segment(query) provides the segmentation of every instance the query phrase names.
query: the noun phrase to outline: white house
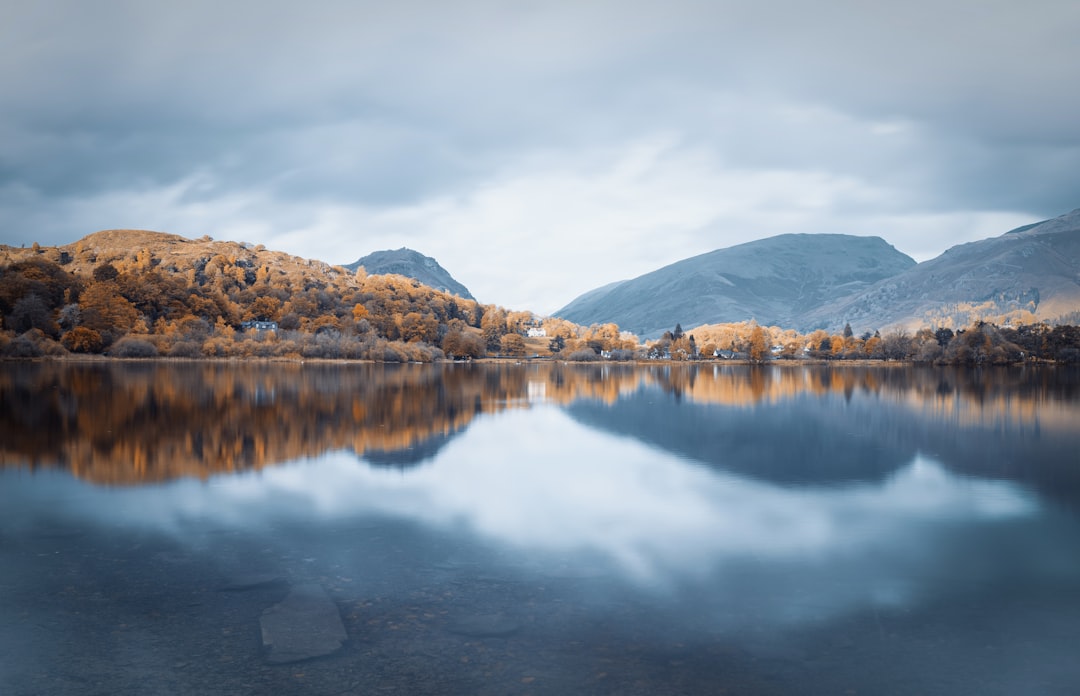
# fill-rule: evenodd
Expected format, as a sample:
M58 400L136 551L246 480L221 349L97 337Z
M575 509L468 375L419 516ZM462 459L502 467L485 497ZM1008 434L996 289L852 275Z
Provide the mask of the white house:
M276 332L278 328L277 322L260 320L242 322L241 327L242 331L256 331L260 332L265 331Z

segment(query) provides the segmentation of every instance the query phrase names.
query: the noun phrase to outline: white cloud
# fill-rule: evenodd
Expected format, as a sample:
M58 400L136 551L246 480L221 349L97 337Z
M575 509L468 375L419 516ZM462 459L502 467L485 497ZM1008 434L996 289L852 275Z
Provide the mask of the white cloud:
M515 164L511 171L458 196L429 199L415 205L377 209L354 206L326 207L310 227L271 239L271 244L293 252L350 261L374 249L409 245L436 258L482 301L546 313L554 310L582 292L605 283L639 275L688 256L786 231L833 231L827 219L835 208L888 195L852 178L815 171L727 169L706 151L685 147L674 135L662 134L612 148L574 153L532 155ZM351 259L339 258L351 246Z

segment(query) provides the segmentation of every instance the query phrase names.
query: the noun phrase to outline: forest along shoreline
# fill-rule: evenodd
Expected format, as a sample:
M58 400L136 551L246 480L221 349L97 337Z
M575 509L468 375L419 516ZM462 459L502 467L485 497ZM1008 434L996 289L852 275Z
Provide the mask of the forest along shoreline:
M61 358L106 355L113 358L344 360L396 363L453 360L553 358L569 362L692 361L748 362L885 360L948 364L1011 364L1028 361L1080 362L1080 326L1022 322L1013 317L990 317L966 327L883 328L800 331L748 321L698 326L685 332L680 324L649 341L610 323L582 326L557 317L545 317L464 298L397 274L373 275L248 245L133 230L99 232L65 247L2 248L0 271L0 358Z

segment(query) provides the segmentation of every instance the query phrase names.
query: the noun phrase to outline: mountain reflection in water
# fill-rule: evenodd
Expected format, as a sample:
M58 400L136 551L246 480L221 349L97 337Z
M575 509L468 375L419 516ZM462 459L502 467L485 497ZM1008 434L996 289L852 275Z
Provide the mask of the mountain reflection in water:
M901 367L468 365L18 364L0 367L0 684L14 694L160 691L202 693L908 693L1065 693L1080 680L1072 649L1080 635L1080 466L1080 375L1074 370L1047 368L964 370ZM262 663L256 635L259 614L282 595L272 587L226 596L216 589L253 570L324 587L340 610L350 641L339 654L291 668ZM198 675L175 667L196 663Z
M1073 370L989 370L888 368L708 367L680 366L645 369L557 364L431 366L252 364L33 364L8 364L0 373L0 463L10 466L59 466L94 483L133 484L256 469L345 449L378 464L405 467L429 460L477 417L542 402L568 406L574 417L597 427L633 437L693 459L776 481L880 480L918 452L938 453L959 469L996 476L1016 473L1017 461L1066 461L1075 431L1078 378ZM999 451L999 439L1012 456L991 472L981 465L988 457L962 455L972 449Z

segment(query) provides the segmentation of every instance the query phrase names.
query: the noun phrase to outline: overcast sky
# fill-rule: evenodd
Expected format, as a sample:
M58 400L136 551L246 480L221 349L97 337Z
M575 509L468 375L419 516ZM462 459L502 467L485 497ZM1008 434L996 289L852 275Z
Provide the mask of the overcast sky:
M785 232L832 232L880 236L919 261L953 246L1080 208L1080 4L1071 0L908 0L886 4L864 0L449 1L188 0L184 2L37 0L7 3L0 12L0 243L66 244L102 228L140 228L255 243L332 263L347 263L376 250L407 246L434 257L483 302L549 314L585 291L707 251Z

